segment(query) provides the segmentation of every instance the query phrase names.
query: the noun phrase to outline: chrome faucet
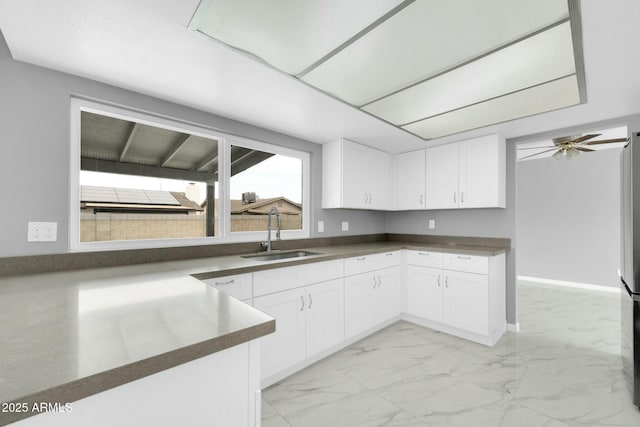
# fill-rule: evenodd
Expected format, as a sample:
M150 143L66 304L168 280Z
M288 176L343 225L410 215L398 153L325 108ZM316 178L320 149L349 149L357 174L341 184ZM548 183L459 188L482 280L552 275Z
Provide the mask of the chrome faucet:
M278 209L276 207L272 207L269 211L268 216L267 228L268 234L266 243L264 240L261 244L263 248L265 248L268 252L272 250L271 245L271 239L272 219L272 215L275 214L276 216L276 240L280 240L280 226L281 228L279 213Z

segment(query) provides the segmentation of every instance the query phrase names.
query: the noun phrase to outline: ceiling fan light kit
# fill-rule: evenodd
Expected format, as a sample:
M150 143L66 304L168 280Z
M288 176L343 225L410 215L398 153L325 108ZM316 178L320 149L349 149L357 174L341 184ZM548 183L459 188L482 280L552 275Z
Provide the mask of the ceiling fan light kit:
M537 149L542 151L518 159L523 160L535 157L553 151L552 157L556 159L564 158L571 159L577 157L582 152L592 152L597 150L585 147L589 145L599 145L615 143L628 142L629 138L616 138L610 139L589 141L593 138L600 136L602 134L593 134L582 135L578 135L558 137L552 140L554 145L550 146L536 147L529 147L518 149L522 150Z

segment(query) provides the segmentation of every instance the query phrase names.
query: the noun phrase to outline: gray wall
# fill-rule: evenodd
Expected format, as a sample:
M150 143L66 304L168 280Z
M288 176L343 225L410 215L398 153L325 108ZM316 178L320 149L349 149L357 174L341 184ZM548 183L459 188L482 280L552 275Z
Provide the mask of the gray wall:
M571 160L547 158L517 163L517 223L518 247L517 274L527 276L605 286L618 287L617 270L620 266L620 147L596 153L584 153Z
M405 233L441 235L511 238L511 248L506 257L507 274L507 322L515 323L516 315L515 274L516 246L516 219L515 152L514 144L508 139L506 153L506 209L472 209L396 212L387 214L387 233ZM428 230L428 222L431 218L435 221L436 229Z
M4 39L0 33L0 158L2 162L0 181L2 200L0 204L0 257L68 252L68 234L69 202L69 104L71 94L87 97L219 129L231 133L311 153L312 211L313 236L353 235L385 232L385 214L380 212L356 211L326 211L321 209L321 146L319 145L239 122L93 81L15 61L11 57ZM27 221L54 221L58 223L58 241L51 243L26 243ZM316 220L325 220L325 233L315 233ZM340 232L340 222L346 220L350 222L350 232Z

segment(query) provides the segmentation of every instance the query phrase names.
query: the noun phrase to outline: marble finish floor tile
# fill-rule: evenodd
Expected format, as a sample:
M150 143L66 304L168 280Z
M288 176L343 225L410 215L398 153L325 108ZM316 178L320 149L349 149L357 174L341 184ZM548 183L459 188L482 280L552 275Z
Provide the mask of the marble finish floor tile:
M519 334L508 333L493 347L488 347L402 321L392 325L291 376L263 391L263 427L302 426L389 426L542 427L640 426L640 410L632 404L622 373L620 354L620 330L619 295L521 282L517 285Z

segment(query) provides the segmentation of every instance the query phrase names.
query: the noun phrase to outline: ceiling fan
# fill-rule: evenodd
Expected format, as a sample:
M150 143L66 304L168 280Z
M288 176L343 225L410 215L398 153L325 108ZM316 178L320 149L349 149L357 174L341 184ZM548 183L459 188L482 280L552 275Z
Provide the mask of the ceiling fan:
M596 145L625 142L629 140L629 138L620 138L590 141L591 139L601 135L602 134L589 134L585 135L577 135L561 137L552 139L554 146L534 147L521 148L518 150L542 149L546 150L518 159L522 160L536 156L553 151L557 151L551 157L558 159L564 156L571 158L575 157L581 152L591 152L596 150L586 147L590 145Z

